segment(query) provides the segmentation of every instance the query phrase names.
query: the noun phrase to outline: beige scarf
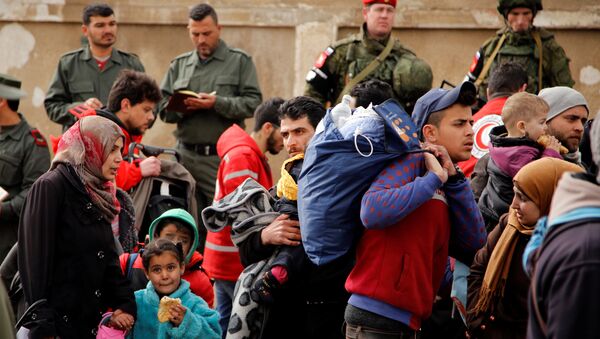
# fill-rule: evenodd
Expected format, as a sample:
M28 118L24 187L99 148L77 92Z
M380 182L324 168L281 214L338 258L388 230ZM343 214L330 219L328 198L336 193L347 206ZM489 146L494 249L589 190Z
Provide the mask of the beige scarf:
M507 225L501 235L490 257L485 273L484 278L474 310L478 314L491 310L492 306L496 300L502 299L515 248L520 234L531 236L536 225L529 226L520 224L517 218L516 210L510 208ZM568 172L583 172L579 166L563 160L552 158L542 158L526 165L515 175L513 182L516 187L538 206L541 217L548 214L553 194L557 184L563 173Z

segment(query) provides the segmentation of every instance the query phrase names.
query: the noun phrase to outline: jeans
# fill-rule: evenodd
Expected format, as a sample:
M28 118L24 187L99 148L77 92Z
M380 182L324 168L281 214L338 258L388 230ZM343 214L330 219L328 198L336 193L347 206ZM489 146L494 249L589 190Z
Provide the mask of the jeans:
M216 308L220 316L219 323L222 329L222 338L225 338L232 309L232 303L236 281L231 281L216 279L214 285L216 293Z
M409 329L403 330L384 330L378 329L362 326L357 325L353 325L346 323L346 339L416 339L419 337L417 332L413 330Z

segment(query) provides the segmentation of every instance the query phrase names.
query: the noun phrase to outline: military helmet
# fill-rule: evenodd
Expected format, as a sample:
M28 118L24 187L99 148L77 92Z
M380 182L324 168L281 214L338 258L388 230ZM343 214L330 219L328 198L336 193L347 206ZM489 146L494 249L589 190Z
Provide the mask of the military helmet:
M534 17L538 11L543 9L541 0L499 0L497 10L502 15L506 18L508 14L512 9L520 7L529 8L532 10Z

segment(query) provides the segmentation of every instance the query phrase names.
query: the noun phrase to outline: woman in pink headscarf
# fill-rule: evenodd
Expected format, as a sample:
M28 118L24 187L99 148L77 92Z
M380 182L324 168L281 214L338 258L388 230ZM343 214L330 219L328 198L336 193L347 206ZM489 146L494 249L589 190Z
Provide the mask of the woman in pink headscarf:
M31 332L32 338L59 337L63 339L74 338L95 338L97 326L104 310L113 309L112 325L121 328L132 328L136 311L133 293L120 270L113 232L114 225L118 225L120 206L117 200L114 179L122 158L123 134L116 124L102 117L90 116L80 120L63 135L50 170L39 178L32 187L24 205L19 230L19 267L25 295L28 305L39 302L35 310L28 315L25 325Z

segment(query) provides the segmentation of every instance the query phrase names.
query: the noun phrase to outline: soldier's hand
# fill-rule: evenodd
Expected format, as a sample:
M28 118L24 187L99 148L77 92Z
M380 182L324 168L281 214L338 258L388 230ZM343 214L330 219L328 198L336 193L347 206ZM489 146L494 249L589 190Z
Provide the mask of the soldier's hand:
M261 242L265 245L286 245L295 246L300 245L301 236L300 232L299 223L297 220L291 220L288 215L282 214L275 219L272 223L264 228L261 232Z
M161 160L153 156L151 156L141 161L139 165L141 172L142 177L151 177L160 175L161 169Z
M207 93L200 92L198 94L199 98L185 98L184 103L188 109L193 110L206 109L210 109L214 107L216 100L216 95Z
M93 109L100 109L103 105L101 101L99 99L95 98L88 98L84 103L84 105Z

